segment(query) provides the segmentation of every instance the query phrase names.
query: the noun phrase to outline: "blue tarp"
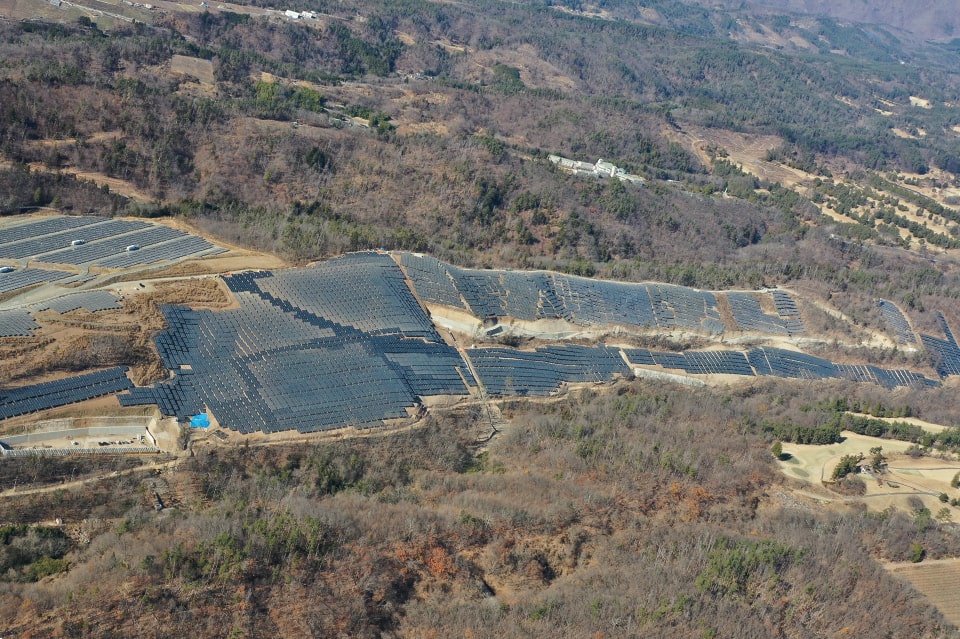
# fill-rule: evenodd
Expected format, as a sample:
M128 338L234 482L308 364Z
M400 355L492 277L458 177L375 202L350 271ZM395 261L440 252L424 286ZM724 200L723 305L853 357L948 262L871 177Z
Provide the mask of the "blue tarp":
M190 421L191 427L200 428L206 428L210 426L210 422L209 417L206 413L201 413L191 417Z

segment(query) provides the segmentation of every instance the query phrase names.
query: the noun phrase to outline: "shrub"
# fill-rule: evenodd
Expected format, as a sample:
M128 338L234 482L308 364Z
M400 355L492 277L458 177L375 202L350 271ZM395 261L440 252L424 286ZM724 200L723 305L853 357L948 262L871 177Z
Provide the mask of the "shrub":
M910 561L914 563L922 562L925 557L925 551L923 547L920 543L912 543L910 550Z

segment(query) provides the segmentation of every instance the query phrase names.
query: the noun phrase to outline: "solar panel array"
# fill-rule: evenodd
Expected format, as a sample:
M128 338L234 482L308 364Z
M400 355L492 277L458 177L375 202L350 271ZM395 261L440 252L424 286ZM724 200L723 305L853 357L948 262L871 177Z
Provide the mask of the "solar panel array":
M147 228L147 222L135 221L113 220L101 218L89 218L95 223L47 234L42 234L0 245L0 257L16 259L46 257L42 260L48 262L69 263L65 260L48 258L46 254L70 253L74 251L89 251L88 246L95 246L98 240L108 239L126 233ZM72 245L77 240L85 243L76 246ZM6 240L6 235L2 234L0 239ZM37 226L43 226L38 221Z
M785 291L773 291L771 296L779 315L772 315L764 313L757 295L753 293L731 292L726 293L726 297L731 309L735 322L740 330L777 334L792 335L804 332L804 327L794 300Z
M761 347L748 352L748 358L751 363L764 360L771 375L787 378L817 379L838 377L835 365L828 360L798 352L768 347Z
M256 274L256 285L260 291L277 300L282 300L290 307L323 317L333 322L373 334L402 333L409 337L419 337L439 341L439 336L430 320L406 284L403 273L389 255L374 253L357 253L348 255L308 268Z
M937 386L936 382L920 374L904 369L887 370L872 366L850 365L844 365L836 364L837 374L842 378L857 382L873 382L888 388L892 388L900 386Z
M435 258L407 253L400 253L400 263L412 281L415 282L418 295L425 303L440 304L465 309L458 290L451 276L447 265Z
M175 260L194 255L211 255L225 250L199 237L174 229L141 221L117 220L93 217L76 217L54 216L42 218L34 218L24 223L0 229L0 258L17 259L31 258L46 262L78 265L91 264L111 268L121 268L167 260ZM126 251L130 245L137 245L138 250Z
M133 386L126 375L127 367L115 367L105 370L55 381L47 382L0 392L0 419L41 411L95 398L129 389Z
M33 335L33 331L39 328L39 326L28 311L24 309L14 309L8 310L0 311L0 337L28 337Z
M43 254L43 260L48 262L72 264L77 265L91 263L97 264L101 261L111 257L124 254L129 246L144 247L173 239L185 235L181 232L164 226L156 226L112 236L101 240L67 248L49 253ZM134 224L136 223L118 221L117 224Z
M501 348L487 348L471 349L467 352L485 389L492 395L548 395L557 391L563 383L609 382L615 375L627 374L630 370L621 357L618 349L607 347L591 347L571 345L545 347L532 352Z
M824 359L781 349L762 347L745 353L738 351L688 351L680 353L650 351L646 349L624 349L624 354L631 364L639 366L661 366L669 369L682 370L690 374L728 374L744 376L763 375L807 379L841 378L859 382L873 382L888 388L903 386L935 386L935 382L918 373L901 369L889 370L867 365L846 365L834 364Z
M739 351L687 351L683 353L671 353L651 351L644 349L628 349L624 352L630 362L637 365L659 365L665 368L679 369L692 374L727 374L749 376L753 376L754 372L744 354Z
M894 303L881 299L878 302L878 306L884 319L894 332L899 344L916 344L916 338L906 318L900 310Z
M936 316L937 322L945 336L948 341L956 344L955 338L944 315L939 311L937 311Z
M466 366L457 350L442 342L419 303L406 286L403 274L391 257L375 253L347 255L309 268L290 271L239 274L224 279L239 301L240 309L216 312L166 306L163 310L169 326L155 341L165 366L177 373L172 380L119 397L124 405L156 403L164 413L183 419L209 409L221 425L245 433L295 430L306 433L350 426L361 428L382 424L383 420L404 417L420 403L418 397L441 394L466 394Z
M108 291L94 290L69 294L32 306L33 310L40 311L51 309L61 314L82 308L93 313L107 310L112 310L121 308L116 297Z
M953 375L960 375L960 351L950 328L943 314L938 312L937 317L938 322L945 335L946 339L940 339L927 335L921 334L920 338L924 346L932 357L934 366L940 376L945 377Z
M715 296L711 293L674 285L647 283L617 283L547 272L531 272L464 269L444 264L432 258L400 253L400 260L419 295L428 303L444 304L468 310L477 317L511 317L524 320L563 319L581 325L615 324L632 325L644 328L683 328L714 334L724 331Z
M61 280L72 275L71 273L57 270L49 270L30 268L16 270L6 273L0 273L0 293L4 293L37 284Z
M127 268L142 264L150 264L156 262L177 260L192 256L206 256L224 253L227 249L214 246L209 242L197 236L186 235L172 240L150 246L141 247L139 250L126 252L100 260L97 265L108 268Z
M102 222L104 218L85 216L51 216L38 218L27 218L24 222L5 227L0 232L0 244L4 245L16 242L21 240L60 232Z

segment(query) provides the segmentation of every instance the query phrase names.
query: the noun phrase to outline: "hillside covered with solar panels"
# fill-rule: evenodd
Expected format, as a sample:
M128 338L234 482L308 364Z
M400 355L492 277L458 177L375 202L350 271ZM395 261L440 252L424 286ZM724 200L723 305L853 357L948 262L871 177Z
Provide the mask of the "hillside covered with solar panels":
M799 301L787 291L713 292L672 285L608 282L556 273L464 269L412 253L367 252L346 255L303 268L230 274L222 278L237 302L236 308L219 311L168 305L162 309L167 325L154 342L170 379L119 395L123 406L157 405L162 413L184 420L208 411L220 426L242 433L292 431L310 433L349 427L361 429L415 419L436 397L456 402L478 397L551 396L577 384L597 384L657 371L689 377L721 375L727 380L763 376L803 380L835 379L877 384L886 388L935 386L940 379L910 370L837 362L783 347L717 348L676 352L627 346L623 340L584 344L553 340L522 348L508 346L500 339L513 321L551 320L576 327L613 328L623 335L643 336L678 329L701 334L706 341L747 334L785 340L805 332ZM477 321L466 334L451 329L439 316L444 308L471 315ZM890 339L904 339L903 325L893 322ZM935 352L940 363L945 347Z
M688 378L728 383L752 377L873 383L888 389L931 387L960 372L960 352L945 315L937 315L941 336L917 333L899 306L882 298L876 302L888 342L908 351L925 353L930 365L924 370L880 366L862 361L838 361L805 351L830 339L807 330L803 299L784 289L712 291L655 282L612 282L555 272L461 268L419 253L374 251L349 254L304 267L267 271L244 271L219 277L230 297L221 308L201 308L174 302L159 305L163 328L151 339L166 378L149 385L134 386L124 364L54 382L16 386L0 392L0 418L10 418L116 393L121 406L156 406L160 413L183 421L208 412L219 426L241 433L316 432L348 428L361 429L416 420L431 405L492 397L549 397L576 385L605 384L619 379L662 374L673 380ZM0 257L17 265L0 272L0 289L11 301L0 303L0 338L14 340L45 336L39 318L65 317L78 310L96 316L125 308L119 292L92 286L102 274L163 260L216 255L224 250L183 232L138 221L56 216L21 220L0 229ZM694 338L698 347L673 350L641 347L642 340L665 336ZM35 300L24 292L47 292Z

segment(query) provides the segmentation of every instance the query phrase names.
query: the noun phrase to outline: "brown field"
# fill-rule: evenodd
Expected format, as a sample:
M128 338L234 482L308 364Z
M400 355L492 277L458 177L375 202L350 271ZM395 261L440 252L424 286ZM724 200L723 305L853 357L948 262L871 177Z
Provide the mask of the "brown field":
M728 155L728 160L738 165L745 171L765 180L781 183L785 187L792 188L800 184L813 180L815 176L800 170L764 160L767 152L783 145L783 139L777 136L748 134L688 125L681 131L665 130L664 133L670 140L678 143L693 153L705 164L709 164L711 159L707 148L712 147L726 151Z
M78 17L89 14L79 8L63 6L57 8L45 0L0 0L0 16L16 19L34 19L38 18L55 22L75 21Z
M960 625L960 560L956 559L926 561L918 564L889 564L885 566L892 574L908 582L917 590L929 599L951 623Z
M505 64L519 69L521 80L529 87L562 90L571 90L577 87L574 79L564 74L552 64L541 59L532 45L524 44L512 51L499 48L495 51L477 51L470 58L470 69L466 71L468 79L474 81L481 81L488 80L491 76L491 68L497 64Z
M170 73L186 75L192 77L205 84L212 85L215 83L213 65L212 61L180 55L174 55L170 62Z

